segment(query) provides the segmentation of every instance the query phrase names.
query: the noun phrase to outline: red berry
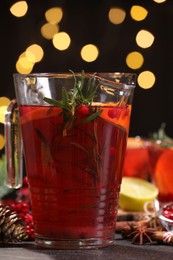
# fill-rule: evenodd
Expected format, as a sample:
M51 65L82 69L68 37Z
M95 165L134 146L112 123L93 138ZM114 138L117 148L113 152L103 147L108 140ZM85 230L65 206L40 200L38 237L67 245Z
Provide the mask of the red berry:
M30 240L34 240L35 239L35 235L34 228L29 225L27 225L26 228L25 228L29 236Z
M108 110L108 116L113 119L115 118L119 119L120 115L121 115L122 109L118 107L115 107Z
M24 219L25 215L24 213L18 213L19 218Z
M17 210L17 206L16 208L17 204L15 203L13 203L8 206L10 206L12 210L16 212Z
M26 214L26 212L27 214L30 208L29 204L27 203L23 203L22 212Z
M87 116L89 114L90 110L89 111L89 106L85 105L82 105L78 107L76 111L76 113L82 116Z
M23 207L23 201L22 203L21 201L17 203L16 206L16 210L17 212L21 212Z
M28 214L25 215L24 221L27 223L33 223L33 219L32 215L28 213Z
M123 117L123 119L127 116L129 115L130 111L128 107L127 106L124 110Z

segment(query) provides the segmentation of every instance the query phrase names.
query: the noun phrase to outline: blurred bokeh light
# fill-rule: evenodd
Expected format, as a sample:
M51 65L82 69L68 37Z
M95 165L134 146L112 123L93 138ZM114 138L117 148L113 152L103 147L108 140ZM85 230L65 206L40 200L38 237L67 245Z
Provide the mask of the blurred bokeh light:
M147 30L143 30L143 29L139 31L136 36L136 41L138 45L142 48L147 48L151 46L153 44L154 40L154 35L148 31Z
M109 12L108 15L110 22L116 25L121 24L124 20L126 16L126 14L125 10L124 10L121 8L116 7L112 7Z
M15 3L10 7L10 11L14 16L18 17L22 17L27 13L28 9L28 5L26 1L19 1Z
M57 32L58 34L59 28L60 27L56 24L49 23L45 23L41 28L41 33L44 38L49 40L53 39L54 36Z
M69 46L71 42L70 36L65 32L58 32L60 33L56 33L53 38L52 43L53 41L53 46L57 49L61 51L62 51L66 50Z
M98 49L95 45L91 44L87 44L89 45L85 45L81 50L81 56L84 61L88 62L92 62L96 60L99 54L99 50Z
M26 52L26 56L28 60L34 63L39 62L42 60L44 53L42 47L37 44L32 44L34 45L31 45L27 48L25 54Z
M3 135L1 133L0 135L0 150L2 150L4 148L5 144L5 139Z
M155 75L150 71L145 71L141 72L138 76L137 81L140 87L144 89L148 89L152 87L153 87L154 84L156 79L155 80Z
M2 96L0 98L0 124L4 124L5 118L5 113L10 102L10 99L6 97ZM5 146L5 142L4 133L0 133L0 149L1 151L4 147Z
M130 53L129 53L126 58L126 62L128 67L132 69L140 69L138 68L142 67L144 60L143 55L140 53L135 51Z
M137 21L141 21L145 19L147 17L148 13L148 12L144 7L136 5L132 6L132 7L130 11L130 14L133 19Z
M45 12L45 17L47 21L48 22L52 24L56 24L60 22L63 16L63 12L62 8L58 7L54 7L49 9Z
M163 3L167 1L168 0L153 0L154 2L159 3Z

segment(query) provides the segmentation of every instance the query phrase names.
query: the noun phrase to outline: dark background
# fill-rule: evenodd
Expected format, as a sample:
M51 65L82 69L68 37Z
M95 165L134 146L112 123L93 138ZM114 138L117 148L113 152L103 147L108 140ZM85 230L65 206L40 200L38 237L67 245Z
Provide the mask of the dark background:
M156 75L156 81L154 85L151 89L144 90L137 85L134 96L130 132L130 136L140 135L146 137L151 133L157 131L163 121L166 123L166 133L173 138L173 84L172 80L173 74L173 0L168 0L161 5L151 0L140 1L126 0L102 0L78 1L64 0L58 1L45 0L27 1L29 8L26 16L19 18L14 17L8 10L14 1L7 1L0 1L0 44L0 69L1 73L0 88L0 96L6 96L11 99L14 98L13 75L16 72L15 65L19 55L30 45L35 43L40 45L44 50L44 55L43 60L35 65L32 72L60 72L69 70L78 71L82 70L96 72L120 71L131 72L138 74L145 70L150 70ZM65 31L71 36L71 44L68 50L63 51L59 51L53 47L52 42L43 38L40 33L41 26L46 22L44 14L47 9L56 6L63 7L63 17L60 23L60 31ZM83 46L89 43L97 45L100 51L99 57L96 61L89 63L82 60L80 56L80 51ZM150 48L144 49L140 48L136 43L135 39L137 32L142 29L146 29L155 35L155 40L153 44ZM128 53L133 51L139 51L144 57L144 64L139 70L132 70L126 65L125 60ZM123 23L119 25L112 24L108 19L109 8L118 6L122 8L126 11L126 17ZM148 16L144 21L137 22L130 17L130 10L133 5L140 5L148 10ZM3 133L3 126L1 123L0 128L0 132Z

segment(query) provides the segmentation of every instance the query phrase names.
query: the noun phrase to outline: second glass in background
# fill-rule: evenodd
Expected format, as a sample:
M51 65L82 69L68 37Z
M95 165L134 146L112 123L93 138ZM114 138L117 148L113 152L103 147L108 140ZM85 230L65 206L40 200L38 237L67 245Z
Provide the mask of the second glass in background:
M158 200L162 203L172 202L173 200L173 141L169 140L170 141L155 140L157 141L151 140L148 144L149 165L151 180L158 188L159 190Z
M173 140L165 134L165 129L164 131L165 124L162 124L160 128L157 133L153 133L149 138L142 138L139 136L133 137L129 137L128 140L126 153L123 170L123 176L130 177L134 177L141 178L153 183L157 187L159 191L158 197L158 201L162 204L162 203L166 203L173 202Z
M133 177L140 178L148 180L149 178L149 160L147 148L147 140L139 136L135 136L137 137L130 137L128 138L127 147L126 151L124 164L123 171L123 176L129 177Z

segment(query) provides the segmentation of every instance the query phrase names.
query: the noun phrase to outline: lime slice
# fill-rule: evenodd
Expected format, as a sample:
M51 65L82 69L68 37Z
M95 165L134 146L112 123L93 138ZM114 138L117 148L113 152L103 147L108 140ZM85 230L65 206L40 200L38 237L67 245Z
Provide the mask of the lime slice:
M139 178L131 177L123 177L121 187L120 193L119 204L120 208L121 208L128 211L143 211L144 209L144 204L147 202L152 201L157 198L158 192L158 188L151 183L145 180Z

